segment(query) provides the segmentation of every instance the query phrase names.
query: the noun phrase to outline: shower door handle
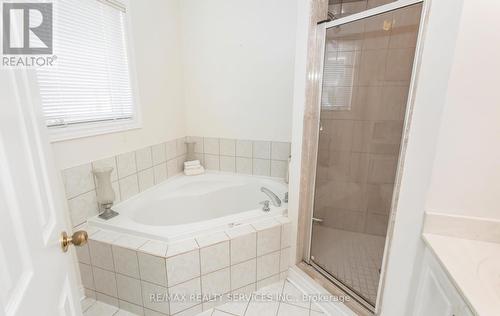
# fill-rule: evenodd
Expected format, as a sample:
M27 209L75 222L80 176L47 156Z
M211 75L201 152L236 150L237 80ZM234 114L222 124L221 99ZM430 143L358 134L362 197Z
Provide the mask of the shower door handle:
M324 220L319 218L314 218L313 216L312 221L314 223L323 223Z

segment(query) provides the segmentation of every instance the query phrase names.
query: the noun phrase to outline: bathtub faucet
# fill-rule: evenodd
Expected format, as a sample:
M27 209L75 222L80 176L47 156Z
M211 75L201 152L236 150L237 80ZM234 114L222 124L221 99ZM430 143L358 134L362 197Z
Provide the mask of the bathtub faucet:
M279 197L273 192L269 189L265 187L261 187L261 192L265 193L271 200L274 206L278 207L281 206L281 201Z

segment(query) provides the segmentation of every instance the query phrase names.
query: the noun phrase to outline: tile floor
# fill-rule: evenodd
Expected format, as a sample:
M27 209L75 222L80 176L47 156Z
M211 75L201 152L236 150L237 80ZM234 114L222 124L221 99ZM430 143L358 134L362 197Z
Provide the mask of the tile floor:
M363 296L371 302L375 302L377 293L379 278L379 270L381 267L385 242L385 238L380 236L359 233L340 230L315 224L313 233L312 250L311 252L314 257L314 262L332 274L351 288Z
M190 315L205 316L326 316L322 310L313 302L303 299L303 292L300 290L289 281L285 280L272 284L254 292L250 300L241 300L227 303L200 313ZM82 300L82 308L84 312L84 316L132 316L136 314L122 310L117 307L89 298ZM154 315L163 315L155 313ZM184 311L180 313L184 315Z

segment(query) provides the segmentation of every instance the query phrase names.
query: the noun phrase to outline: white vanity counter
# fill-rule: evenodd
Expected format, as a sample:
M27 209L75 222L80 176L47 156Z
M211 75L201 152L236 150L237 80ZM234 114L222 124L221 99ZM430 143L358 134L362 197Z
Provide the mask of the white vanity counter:
M474 314L483 316L500 315L500 243L466 239L459 238L427 233L423 233L423 238L430 249L438 260L453 284Z

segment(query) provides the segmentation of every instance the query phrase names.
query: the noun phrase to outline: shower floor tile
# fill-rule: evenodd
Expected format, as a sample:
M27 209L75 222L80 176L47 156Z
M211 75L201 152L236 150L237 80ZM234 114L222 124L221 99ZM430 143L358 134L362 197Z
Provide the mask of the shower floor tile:
M314 255L314 262L319 265L345 284L366 298L371 302L375 302L377 293L379 278L379 270L381 267L385 242L385 238L380 236L340 230L320 225L314 225L312 244L313 244L312 254Z

